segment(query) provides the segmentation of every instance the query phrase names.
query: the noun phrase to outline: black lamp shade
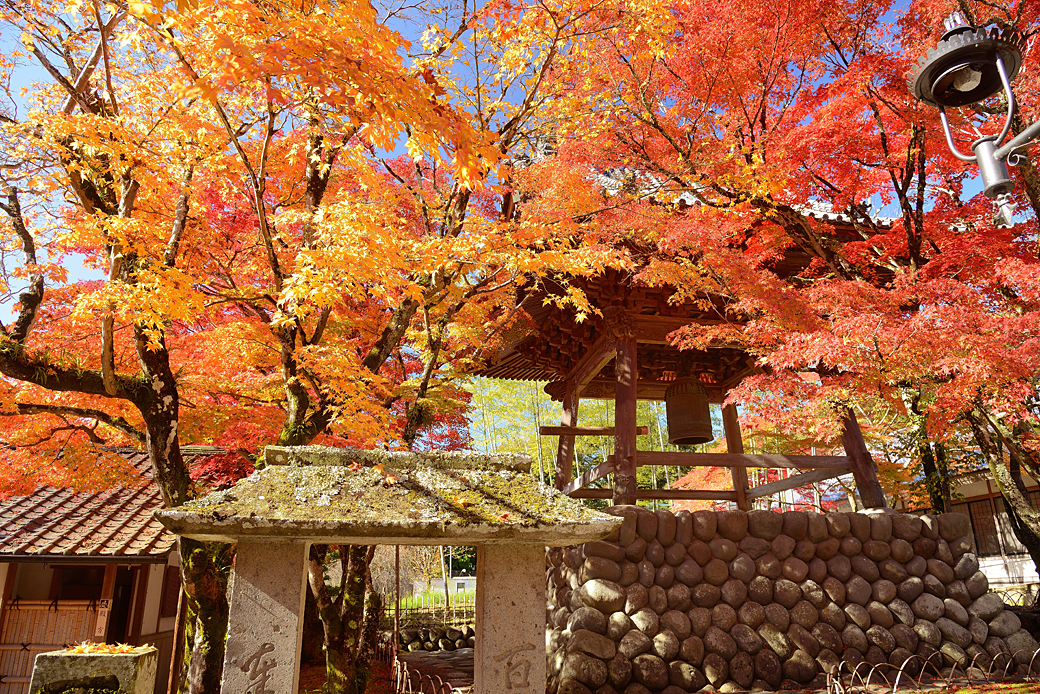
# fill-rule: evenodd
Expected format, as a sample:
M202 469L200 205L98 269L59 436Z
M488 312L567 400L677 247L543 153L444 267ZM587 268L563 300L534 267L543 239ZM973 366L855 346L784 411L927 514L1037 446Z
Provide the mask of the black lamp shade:
M997 56L1003 61L1009 81L1015 77L1022 64L1022 41L1017 32L961 27L945 34L934 49L930 49L910 72L908 86L916 98L936 107L959 107L981 101L1001 91L1003 87L997 66Z

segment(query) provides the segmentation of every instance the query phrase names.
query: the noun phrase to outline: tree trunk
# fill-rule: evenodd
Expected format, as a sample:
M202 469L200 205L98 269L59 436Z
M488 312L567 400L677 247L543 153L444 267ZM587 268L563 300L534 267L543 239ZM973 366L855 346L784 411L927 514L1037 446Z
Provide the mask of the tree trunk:
M180 691L186 694L215 694L219 692L229 611L227 589L234 549L231 545L223 543L205 543L185 538L179 538L182 580L186 598L187 620L185 643L176 645L185 649ZM153 475L167 506L178 506L189 500L191 493L190 475L180 451L178 436L179 397L175 378L169 363L169 354L162 336L149 336L141 326L135 326L135 341L141 369L148 386L135 401L142 414L146 427L146 441L153 467Z
M940 491L944 512L952 512L952 493L951 489L949 465L944 446L938 442L932 445L935 453L936 465L939 477Z
M364 689L358 689L358 683L355 654L342 648L327 647L326 657L327 679L323 694L363 694Z
M364 625L362 629L356 666L358 689L359 694L365 692L371 673L371 663L375 653L375 645L377 641L383 606L382 598L376 590L369 584L366 589Z
M941 490L941 481L931 446L925 436L920 432L916 435L918 452L922 463L926 486L932 511L936 513L941 513L945 512L943 496Z
M1040 571L1040 538L1016 512L1014 506L1005 498L1005 507L1007 508L1009 521L1016 536L1029 553L1035 567ZM1015 457L1011 457L1009 468L1011 478L1018 491L1025 497L1027 492L1021 473L1021 468L1018 461Z
M368 681L368 661L365 657L365 616L366 590L370 584L368 566L372 551L368 546L352 545L340 547L341 554L342 582L334 598L324 580L324 565L329 547L316 545L311 548L308 569L308 580L316 602L325 633L327 679L324 694L363 694Z
M1024 494L1024 484L1020 489L1021 478L1018 472L1018 484L1005 461L991 430L992 421L983 413L976 409L966 415L980 449L986 459L995 482L1004 499L1012 525L1018 535L1016 524L1020 524L1034 536L1040 533L1040 513L1030 505ZM1017 457L1010 441L1002 439L1011 454L1012 461ZM1027 542L1022 540L1036 564L1038 557ZM1001 432L999 426L993 426L999 437ZM1017 469L1021 460L1011 463Z
M142 326L135 326L134 331L136 349L145 385L135 396L134 401L141 413L146 429L146 443L152 464L155 481L161 492L166 506L171 507L179 506L189 500L190 477L180 450L178 436L179 396L175 377L169 364L169 353L163 336L148 335Z
M1028 501L1026 487L1022 478L1021 467L1024 462L1027 467L1036 467L1034 460L1027 456L1031 455L1013 439L1012 434L997 420L983 412L977 412L977 417L969 417L978 442L988 460L994 461L1001 475L993 474L1002 495L1013 532L1029 553L1036 567L1040 571L1040 516ZM1005 466L1001 442L1009 453L1007 466ZM996 439L990 434L991 430L996 433ZM992 461L989 468L995 469Z
M945 452L945 448L939 443L932 444L928 438L926 428L923 422L916 435L918 453L921 459L927 489L932 510L936 513L949 513L952 509L952 495L950 485L949 467Z
M208 543L181 537L179 541L182 570L182 581L185 592L187 613L184 663L180 678L182 685L179 690L185 694L217 694L220 690L225 641L228 626L229 606L227 596L227 587L234 551L233 546L225 543Z

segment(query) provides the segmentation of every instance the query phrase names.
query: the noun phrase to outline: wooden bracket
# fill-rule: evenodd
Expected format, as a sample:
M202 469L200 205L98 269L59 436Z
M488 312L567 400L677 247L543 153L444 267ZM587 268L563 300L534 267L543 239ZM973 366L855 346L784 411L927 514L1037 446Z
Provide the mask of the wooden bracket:
M565 379L568 383L573 382L575 387L578 392L602 370L616 356L616 337L608 333L604 333L589 349L567 375Z
M765 496L832 478L851 472L851 467L844 469L819 469L794 475L785 479L775 481L752 488L747 493L747 499L753 499Z
M566 485L561 489L562 493L572 496L574 492L611 473L615 471L615 465L614 456L608 456L607 461L587 471Z

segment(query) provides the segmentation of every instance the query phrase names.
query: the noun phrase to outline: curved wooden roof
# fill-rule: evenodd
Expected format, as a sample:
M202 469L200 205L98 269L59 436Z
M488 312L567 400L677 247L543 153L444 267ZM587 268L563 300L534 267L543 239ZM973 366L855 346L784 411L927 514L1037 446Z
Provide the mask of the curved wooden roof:
M699 375L713 401L721 402L727 391L748 375L759 372L752 357L740 349L726 348L681 351L667 342L668 334L688 324L715 324L733 319L720 300L705 296L699 303L673 304L669 300L674 293L674 288L649 286L618 270L610 269L594 279L572 278L569 283L584 290L591 304L605 315L588 315L581 321L575 308L562 308L551 301L553 294L562 295L564 287L553 288L552 279L521 298L520 306L530 318L529 328L514 337L478 375L495 378L549 382L545 390L555 399L561 399L565 380L610 329L609 322L620 319L628 324L636 337L639 399L662 400L668 386L685 368ZM579 394L586 398L614 398L614 363L611 359L592 377Z

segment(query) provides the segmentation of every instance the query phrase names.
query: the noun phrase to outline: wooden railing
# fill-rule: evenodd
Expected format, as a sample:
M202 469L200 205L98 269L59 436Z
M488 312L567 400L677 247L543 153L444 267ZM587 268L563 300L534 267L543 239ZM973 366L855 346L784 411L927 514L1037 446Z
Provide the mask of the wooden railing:
M470 593L460 596L452 596L451 602L445 603L428 596L419 596L412 599L419 603L400 608L400 624L402 628L438 626L457 626L475 623L475 595ZM392 628L395 612L392 595L386 595L384 599L384 607L382 623L384 628Z
M814 456L767 454L666 452L652 451L637 451L635 458L636 467L647 465L687 467L716 467L746 470L747 468L804 469L809 471L791 475L786 478L755 487L743 489L745 499L750 500L805 486L853 472L852 464L847 456ZM616 457L610 454L605 462L585 472L563 487L560 491L575 498L612 498L612 490L589 488L590 484L616 471ZM637 489L637 499L732 501L739 501L740 490Z

